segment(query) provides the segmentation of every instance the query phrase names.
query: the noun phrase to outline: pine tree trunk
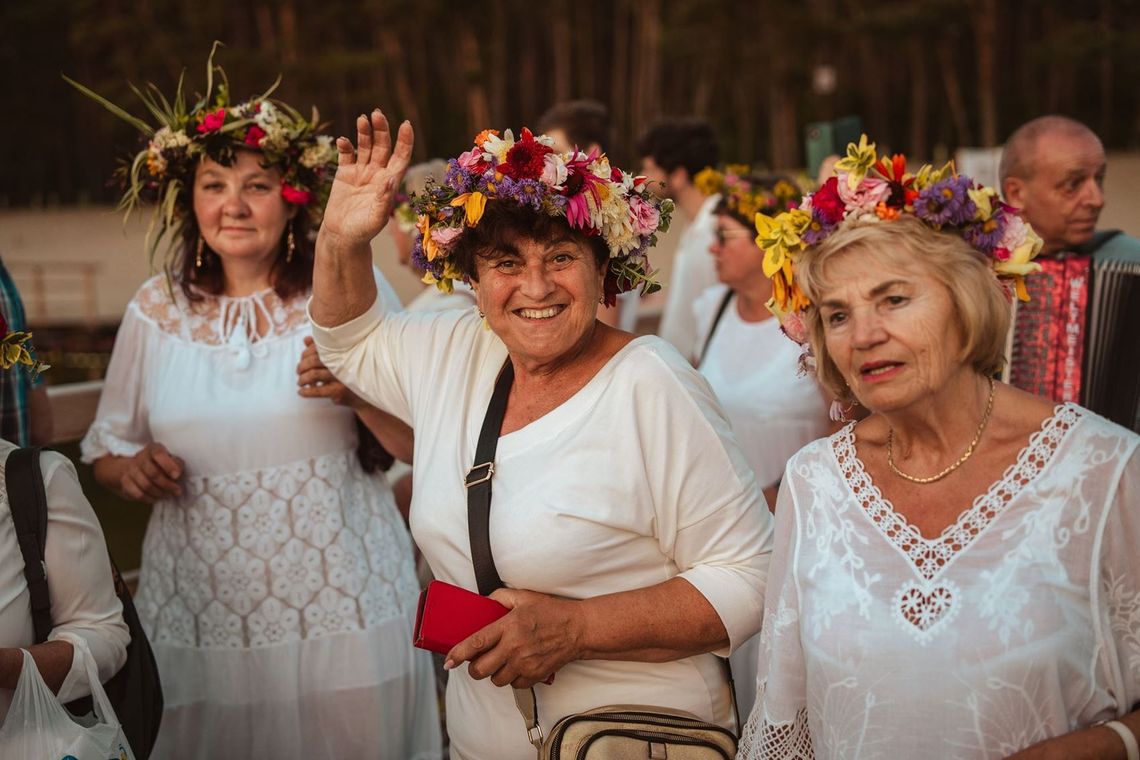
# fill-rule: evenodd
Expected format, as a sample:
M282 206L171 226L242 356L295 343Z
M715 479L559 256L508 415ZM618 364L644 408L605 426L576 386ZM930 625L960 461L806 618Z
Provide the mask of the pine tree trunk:
M992 147L998 143L995 83L994 72L995 59L997 12L996 0L972 0L971 11L976 43L976 58L978 70L977 84L979 103L981 142L984 147Z

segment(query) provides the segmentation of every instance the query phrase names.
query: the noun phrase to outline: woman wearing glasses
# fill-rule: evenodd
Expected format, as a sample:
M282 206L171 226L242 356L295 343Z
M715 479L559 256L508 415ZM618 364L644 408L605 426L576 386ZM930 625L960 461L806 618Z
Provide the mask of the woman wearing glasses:
M782 178L751 175L745 166L728 166L723 172L708 168L696 176L695 183L705 194L720 193L715 212L714 240L708 249L714 258L718 284L704 291L692 305L699 338L696 357L698 368L719 398L742 450L764 492L768 506L773 506L786 461L802 446L828 433L827 403L816 380L797 371L801 348L786 336L766 305L772 295L772 281L763 272L763 251L757 246L752 221L758 212L777 213L800 201L800 190ZM756 635L730 656L741 714L751 711L755 696L759 639Z
M728 166L723 172L708 168L696 176L696 183L705 193L719 193L721 197L715 211L715 235L710 251L714 258L719 283L703 292L693 306L701 342L697 352L698 367L717 395L770 506L775 504L777 487L787 461L799 448L829 432L828 405L822 390L815 378L799 371L801 347L784 335L766 304L772 296L771 280L763 272L763 252L756 243L753 222L757 212L777 213L797 204L801 193L791 182L778 177L749 174L748 167Z

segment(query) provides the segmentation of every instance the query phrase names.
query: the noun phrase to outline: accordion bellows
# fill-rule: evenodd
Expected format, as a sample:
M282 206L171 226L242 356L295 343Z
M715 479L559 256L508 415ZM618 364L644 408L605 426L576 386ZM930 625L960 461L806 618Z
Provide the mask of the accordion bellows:
M1039 260L1043 271L1027 280L1031 301L1017 306L1010 366L1010 381L1014 386L1059 401L1074 401L1121 425L1140 432L1140 240L1115 232L1099 232L1083 250L1064 256Z

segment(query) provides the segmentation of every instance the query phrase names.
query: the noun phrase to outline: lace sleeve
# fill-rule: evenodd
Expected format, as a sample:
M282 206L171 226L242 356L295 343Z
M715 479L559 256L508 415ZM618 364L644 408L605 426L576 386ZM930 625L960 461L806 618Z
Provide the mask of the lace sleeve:
M81 443L82 462L89 464L107 455L132 456L150 441L150 436L143 393L143 378L145 351L149 330L154 329L138 315L133 303L127 309L118 331L94 422Z
M796 465L802 454L789 461L777 501L774 547L769 573L763 625L761 630L756 703L742 733L738 757L742 760L814 760L814 751L807 716L806 668L800 640L800 605L794 571L798 537L799 506L796 490L806 487Z
M1104 547L1101 554L1102 582L1107 606L1109 669L1117 683L1114 690L1118 693L1118 717L1140 707L1140 553L1136 550L1140 545L1140 447L1133 446L1124 466L1110 506L1104 533Z

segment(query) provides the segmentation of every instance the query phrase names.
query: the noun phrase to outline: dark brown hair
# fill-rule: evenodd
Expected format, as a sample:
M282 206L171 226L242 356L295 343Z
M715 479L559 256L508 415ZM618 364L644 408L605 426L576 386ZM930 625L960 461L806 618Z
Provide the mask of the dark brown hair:
M599 270L608 272L609 248L599 235L590 236L571 228L564 218L552 217L511 201L492 200L488 202L481 220L475 227L466 229L455 244L452 254L457 268L472 281L477 282L476 264L478 257L486 257L513 244L518 239L544 241L567 235L584 244L592 251Z
M537 125L540 132L546 133L553 129L563 130L571 147L575 147L586 152L592 144L596 144L604 150L611 143L611 130L608 112L605 105L595 100L583 99L582 100L562 101L551 106L540 118Z

